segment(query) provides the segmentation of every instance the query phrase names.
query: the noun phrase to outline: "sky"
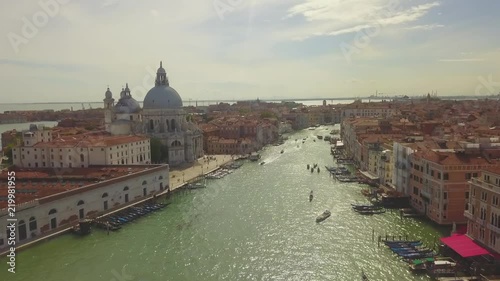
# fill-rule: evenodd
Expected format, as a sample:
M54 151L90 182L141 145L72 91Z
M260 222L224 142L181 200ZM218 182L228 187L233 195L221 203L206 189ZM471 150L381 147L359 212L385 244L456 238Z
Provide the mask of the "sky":
M101 101L108 85L116 98L127 82L134 98L141 102L150 88L154 86L154 75L162 60L172 87L177 90L184 100L220 100L308 98L364 97L377 93L392 95L422 95L432 92L442 95L487 95L500 93L500 36L498 36L500 1L445 0L441 1L403 0L174 0L18 0L0 2L0 78L1 102L62 102Z

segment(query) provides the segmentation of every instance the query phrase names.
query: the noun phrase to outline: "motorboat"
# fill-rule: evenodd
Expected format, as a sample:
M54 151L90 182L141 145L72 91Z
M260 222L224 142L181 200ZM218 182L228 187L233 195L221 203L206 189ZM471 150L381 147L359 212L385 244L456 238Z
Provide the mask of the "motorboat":
M249 156L249 160L252 161L257 161L261 158L260 154L256 153L253 153Z
M369 281L369 280L365 273L363 272L365 271L362 271L361 276L361 280L364 281Z
M283 154L284 152L284 150L280 150L282 151L279 153Z
M260 163L260 165L264 165L265 163L265 161L264 161Z
M321 222L325 220L329 217L331 216L331 212L329 210L325 210L322 214L317 217L316 220L317 223Z

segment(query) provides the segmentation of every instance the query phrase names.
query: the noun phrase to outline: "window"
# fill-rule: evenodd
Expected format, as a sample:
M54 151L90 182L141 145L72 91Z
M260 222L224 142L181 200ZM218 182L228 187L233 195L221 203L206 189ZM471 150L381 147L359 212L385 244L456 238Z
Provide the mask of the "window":
M441 173L439 171L437 176L439 180L440 178L441 180Z
M447 200L447 192L443 192L443 199L446 200Z
M431 170L431 176L434 177L434 170Z
M469 199L469 192L466 192L465 194L465 198L468 199Z
M492 201L492 205L494 206L498 206L499 204L499 197L497 196L493 196Z
M466 173L465 175L465 179L468 180L470 180L472 176L471 173Z
M418 195L419 193L419 191L417 187L413 187L413 191L414 195Z
M481 200L483 201L487 201L487 193L485 192L481 192Z
M443 180L449 180L449 174L448 173L444 173L443 176Z

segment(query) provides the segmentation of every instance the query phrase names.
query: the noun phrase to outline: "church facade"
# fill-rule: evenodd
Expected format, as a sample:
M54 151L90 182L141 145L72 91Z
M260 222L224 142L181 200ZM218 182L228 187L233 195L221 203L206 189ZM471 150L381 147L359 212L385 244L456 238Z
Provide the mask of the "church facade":
M142 109L139 104L132 96L128 85L120 92L120 98L116 104L111 92L108 88L105 94L104 104L105 130L114 135L131 135L142 134L150 137L159 139L162 144L166 146L168 153L168 164L175 166L187 163L191 163L203 156L203 135L201 130L193 123L187 120L187 115L183 108L182 99L176 90L171 87L165 70L160 61L160 66L157 71L155 82L155 86L148 92L144 99Z

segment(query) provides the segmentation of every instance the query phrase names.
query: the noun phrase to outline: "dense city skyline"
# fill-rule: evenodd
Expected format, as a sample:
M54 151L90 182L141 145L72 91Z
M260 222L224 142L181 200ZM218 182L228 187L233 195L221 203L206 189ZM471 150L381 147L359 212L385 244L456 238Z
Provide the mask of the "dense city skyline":
M262 2L248 1L150 1L146 3L125 0L91 1L46 0L38 2L22 1L6 4L0 12L2 18L0 47L3 51L0 60L1 83L11 102L97 101L102 99L108 84L116 97L127 81L135 98L140 101L154 84L154 74L161 59L173 86L186 100L303 98L367 96L374 93L419 95L434 91L441 95L499 94L500 71L496 67L500 61L499 38L492 36L499 22L495 13L500 6L498 2L440 1L327 1L313 0L291 1L284 4L275 0Z

